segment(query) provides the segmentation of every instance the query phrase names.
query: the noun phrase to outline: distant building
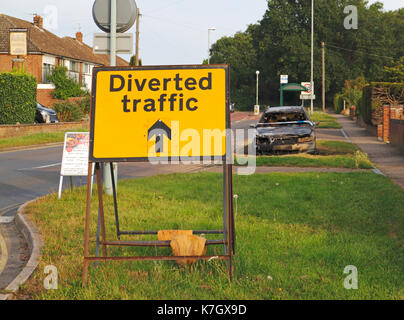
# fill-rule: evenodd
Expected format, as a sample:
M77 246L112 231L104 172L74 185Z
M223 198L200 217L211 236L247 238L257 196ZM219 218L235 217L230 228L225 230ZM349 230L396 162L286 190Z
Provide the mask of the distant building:
M92 70L95 66L109 66L110 59L109 55L101 54L94 54L92 48L83 42L83 33L77 32L75 38L69 37L65 37L61 38L43 28L43 18L37 15L33 18L33 23L2 14L0 14L0 72L9 72L23 64L24 70L36 77L38 82L37 95L37 101L46 106L51 106L54 102L51 95L54 87L49 80L49 76L52 70L57 66L63 66L67 67L69 76L75 79L90 91L91 89ZM11 54L10 50L16 47L11 48L10 41L11 34L20 33L24 34L26 32L27 43L26 54L19 55ZM116 62L117 66L129 66L128 62L118 56ZM19 39L17 37L14 41L18 44Z

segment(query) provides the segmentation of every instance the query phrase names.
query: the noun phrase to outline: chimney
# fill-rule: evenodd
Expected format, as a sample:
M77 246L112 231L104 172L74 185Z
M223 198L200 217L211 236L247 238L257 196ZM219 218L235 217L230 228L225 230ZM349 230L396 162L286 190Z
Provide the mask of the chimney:
M80 31L76 33L76 40L80 42L81 43L83 43L83 35Z
M43 27L43 18L41 16L37 15L35 15L33 20L33 24L38 27L42 29Z

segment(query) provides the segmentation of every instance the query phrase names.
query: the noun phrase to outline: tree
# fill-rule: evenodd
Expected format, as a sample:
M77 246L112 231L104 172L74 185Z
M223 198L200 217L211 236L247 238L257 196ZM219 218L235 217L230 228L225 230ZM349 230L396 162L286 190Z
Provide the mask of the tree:
M230 64L231 96L232 102L236 103L236 106L245 108L254 104L255 94L255 87L256 57L256 53L252 43L251 35L247 33L237 33L232 37L223 37L214 44L211 49L211 57L210 61L212 64L219 63Z
M404 55L403 41L404 17L403 9L387 12L383 11L383 5L379 1L369 6L366 0L315 0L314 57L314 79L317 95L321 96L321 42L326 42L326 86L328 103L332 102L334 95L342 90L346 80L361 77L373 81L385 81L386 73L384 66L392 67L392 62ZM311 24L311 2L294 0L268 0L268 7L262 19L256 24L250 25L245 32L237 34L233 37L224 37L211 47L212 61L219 63L229 62L232 74L232 98L251 106L254 101L252 97L255 85L254 78L255 70L260 70L260 80L261 94L260 101L272 105L279 102L279 75L288 73L290 82L301 82L310 80ZM345 13L344 8L349 5L357 6L359 28L347 30L344 26ZM295 97L294 103L299 103Z
M385 66L384 69L386 73L386 79L391 82L404 82L404 56L401 56L398 60L394 62L393 66L389 67Z
M135 66L136 64L136 55L132 55L130 59L129 65L131 66ZM139 66L142 66L142 61L140 57L139 60Z

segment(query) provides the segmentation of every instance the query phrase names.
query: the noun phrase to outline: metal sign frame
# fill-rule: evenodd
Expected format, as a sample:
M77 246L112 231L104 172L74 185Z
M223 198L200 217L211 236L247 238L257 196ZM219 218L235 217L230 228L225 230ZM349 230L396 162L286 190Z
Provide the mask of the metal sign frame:
M223 161L223 226L222 230L194 230L193 234L215 234L222 235L222 239L212 240L207 240L205 245L223 245L223 255L205 256L109 256L107 250L107 246L160 247L170 247L170 241L121 241L121 236L142 235L150 235L157 234L158 231L122 231L119 222L119 216L115 178L113 173L111 161L120 162L144 162L149 160L148 158L110 159L96 159L92 158L92 151L94 135L95 97L95 92L96 88L95 83L96 71L93 75L93 90L91 104L90 156L88 165L87 190L84 244L83 275L83 286L86 286L88 282L88 268L90 262L109 261L121 261L180 260L187 259L204 260L208 260L213 258L228 261L228 275L231 282L232 278L232 257L235 253L235 229L233 201L232 165L229 160L231 155L231 137L228 131L231 129L230 114L230 107L229 70L228 65L194 65L190 66L164 66L142 67L108 68L108 70L164 69L189 69L226 68L226 110L225 114L226 118L226 151L224 156L219 158ZM117 241L107 241L105 224L103 198L103 186L101 178L101 162L110 162L114 207ZM91 184L91 175L94 163L97 183L98 201L98 217L96 241L96 249L95 256L90 256L89 252L90 230ZM99 249L101 245L102 251L102 256L99 255ZM189 157L185 160L193 159L196 157ZM103 71L106 68L96 68ZM200 157L201 161L207 157Z

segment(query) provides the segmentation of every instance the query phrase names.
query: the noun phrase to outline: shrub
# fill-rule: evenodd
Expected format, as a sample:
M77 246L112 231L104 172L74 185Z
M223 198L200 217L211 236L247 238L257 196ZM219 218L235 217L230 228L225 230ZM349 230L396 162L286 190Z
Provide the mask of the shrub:
M13 72L9 73L0 73L0 124L33 123L35 118L36 109L36 105L37 83L36 78L31 75L19 72Z
M342 94L341 93L337 93L334 98L334 108L335 112L339 114L343 109L344 103L344 99Z
M65 67L59 66L54 69L50 78L51 82L55 85L55 89L52 94L53 98L57 99L66 100L70 97L80 97L86 95L86 92L82 89L80 84L67 76L67 68Z
M61 103L56 103L53 107L58 116L59 121L64 122L70 122L79 121L83 117L83 113L80 107L77 103L63 102L59 102Z
M76 101L76 102L81 110L84 114L89 114L90 112L90 97L88 96L80 100Z

